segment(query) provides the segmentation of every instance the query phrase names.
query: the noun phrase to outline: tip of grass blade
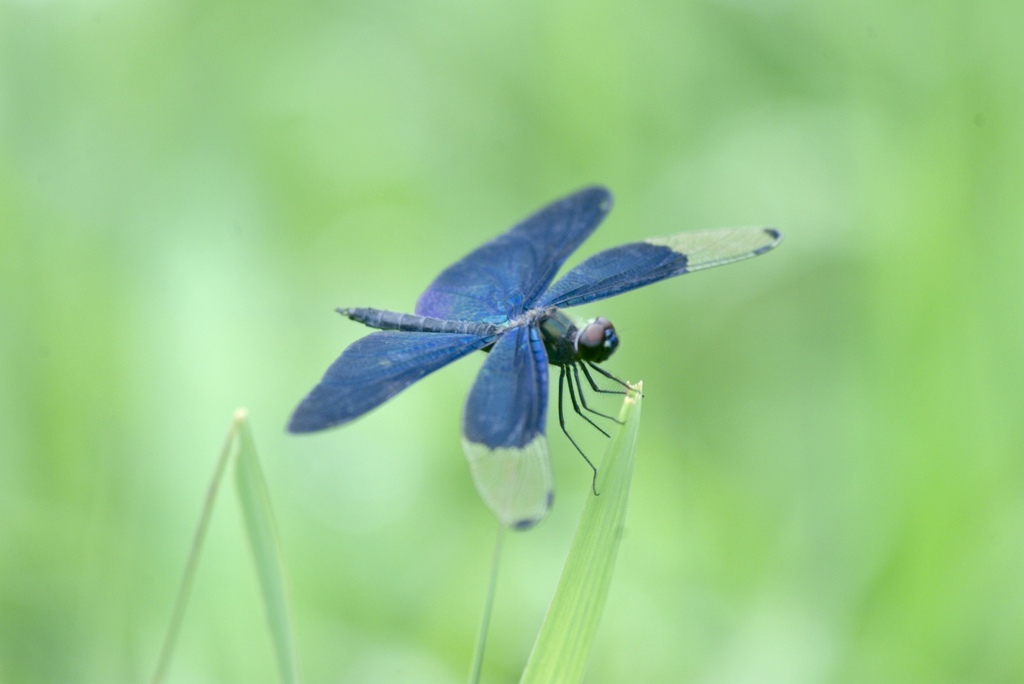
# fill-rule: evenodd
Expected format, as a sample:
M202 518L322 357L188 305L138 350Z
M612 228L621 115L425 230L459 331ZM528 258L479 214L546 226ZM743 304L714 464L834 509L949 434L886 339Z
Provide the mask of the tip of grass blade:
M240 501L254 558L277 656L282 681L290 683L299 681L297 658L289 617L281 554L268 494L248 424L248 410L239 407L235 412L212 478L175 602L170 623L158 659L156 670L151 681L155 684L163 681L168 670L198 565L199 558L223 474L231 457L235 455L235 472Z
M642 399L642 383L638 383L626 395L619 417L622 424L614 433L599 470L598 483L599 496L588 497L557 588L521 680L525 684L548 682L577 682L582 680L610 585L624 521L635 456Z
M297 652L288 607L287 586L284 575L284 564L269 496L247 420L247 412L243 407L235 412L239 444L235 466L236 484L261 590L264 605L278 663L281 681L292 684L300 681Z

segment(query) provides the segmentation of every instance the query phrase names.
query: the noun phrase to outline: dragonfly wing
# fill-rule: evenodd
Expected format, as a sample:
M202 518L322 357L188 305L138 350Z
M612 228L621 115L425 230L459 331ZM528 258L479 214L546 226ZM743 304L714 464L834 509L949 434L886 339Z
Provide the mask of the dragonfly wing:
M497 341L483 365L468 397L463 416L463 444L475 484L482 498L503 524L514 529L528 529L542 520L550 508L553 497L553 478L545 433L548 376L547 357L538 332L532 325L512 329Z
M449 363L489 343L494 338L460 334L384 331L372 333L350 345L328 369L318 385L302 400L290 419L288 430L294 433L312 432L344 424L368 412L421 378Z
M524 311L546 289L565 260L597 226L611 208L611 195L605 188L590 187L550 204L500 236L480 247L442 272L419 298L415 311L418 315L455 320L481 320L499 323Z
M774 228L758 227L745 227L689 232L627 244L598 253L577 265L556 282L539 300L538 306L570 307L616 295L667 278L750 258L768 252L781 242L782 234Z

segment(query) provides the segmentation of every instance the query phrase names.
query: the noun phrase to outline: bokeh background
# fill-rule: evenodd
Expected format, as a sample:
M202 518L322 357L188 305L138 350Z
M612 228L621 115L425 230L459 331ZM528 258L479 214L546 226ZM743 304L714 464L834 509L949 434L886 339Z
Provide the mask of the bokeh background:
M129 682L150 676L217 453L235 407L248 406L282 536L304 673L309 682L452 682L466 679L484 594L496 524L475 495L458 441L461 406L483 354L462 359L345 429L299 438L283 433L288 413L342 349L366 331L332 312L340 304L408 310L437 271L547 202L596 181L616 192L616 210L571 262L613 244L687 229L746 224L778 225L788 236L779 250L757 260L663 283L575 312L614 320L623 344L607 368L646 387L638 464L618 569L588 676L590 682L1024 682L1024 197L1024 3L809 2L798 0L250 3L225 1L3 0L0 11L0 680L7 682ZM220 498L171 676L173 682L270 682L277 677L234 490ZM508 538L484 679L515 681L547 607L589 484L591 474L557 429L551 440L559 491L552 517L536 530ZM603 443L578 422L573 430L595 454Z

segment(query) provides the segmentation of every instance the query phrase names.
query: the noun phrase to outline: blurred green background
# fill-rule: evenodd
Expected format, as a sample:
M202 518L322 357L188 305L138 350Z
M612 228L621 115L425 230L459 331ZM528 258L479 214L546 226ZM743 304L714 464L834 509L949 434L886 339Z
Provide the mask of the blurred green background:
M411 310L419 293L442 268L550 200L596 181L616 192L616 210L569 264L604 247L681 230L744 224L778 225L787 235L780 250L751 262L674 280L574 311L613 319L623 343L608 369L645 384L644 422L625 539L588 682L1024 682L1024 275L1024 59L1023 4L760 1L287 3L5 0L0 15L0 682L142 682L152 671L215 458L236 406L248 406L283 538L304 672L310 682L452 682L466 678L486 585L495 523L474 492L458 440L461 406L483 354L462 359L345 429L297 439L282 430L290 411L342 349L367 331L332 312L340 305ZM277 675L233 491L219 502L171 676L174 682L270 682ZM559 491L552 517L535 531L508 538L484 679L515 681L547 607L590 481L590 472L556 429L551 440ZM579 422L572 429L597 454L603 443Z

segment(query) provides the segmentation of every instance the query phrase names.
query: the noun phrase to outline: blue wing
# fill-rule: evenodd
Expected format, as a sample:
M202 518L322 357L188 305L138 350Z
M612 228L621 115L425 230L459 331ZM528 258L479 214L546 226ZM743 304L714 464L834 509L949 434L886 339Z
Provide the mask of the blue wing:
M497 238L485 244L443 271L419 298L415 311L419 315L443 319L484 321L501 323L529 308L540 293L546 289L565 260L597 226L611 208L611 194L603 188L591 187L579 191L542 209Z
M543 519L550 508L553 496L553 479L545 434L548 375L547 356L538 332L532 325L512 329L496 341L474 384L465 405L463 420L463 445L478 493L503 524L516 529L528 529Z
M376 407L413 383L445 365L489 343L495 338L460 334L383 331L370 334L350 345L326 372L320 382L298 406L290 419L288 430L294 433L312 432L347 423Z
M540 297L537 306L571 307L616 295L670 277L738 261L760 255L776 247L782 240L782 234L774 228L748 227L688 232L624 245L601 252L582 262L568 272Z

